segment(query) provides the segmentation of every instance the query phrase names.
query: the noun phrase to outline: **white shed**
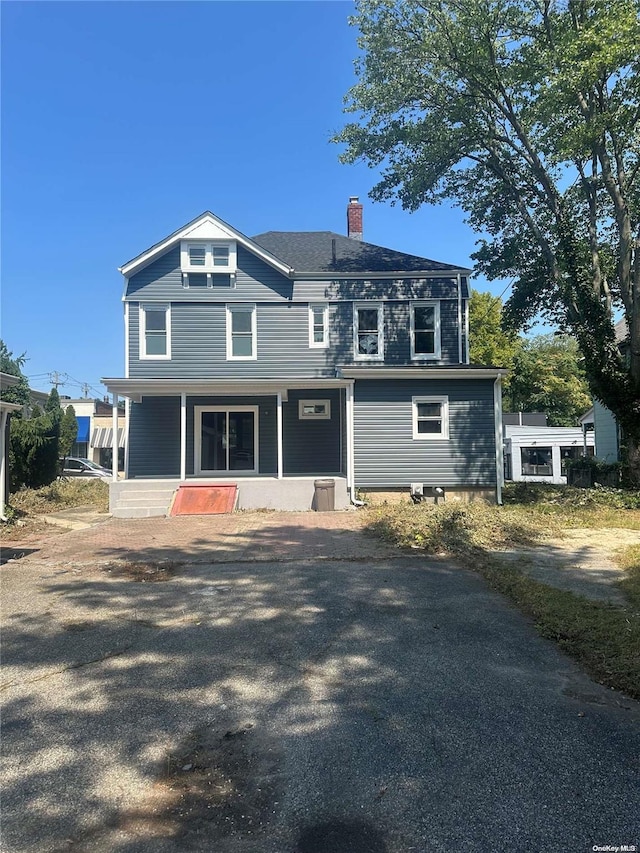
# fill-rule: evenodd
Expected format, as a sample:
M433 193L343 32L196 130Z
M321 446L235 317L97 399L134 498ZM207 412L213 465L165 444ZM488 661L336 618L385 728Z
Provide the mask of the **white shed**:
M567 483L566 468L567 461L579 458L584 455L593 456L595 440L593 431L584 431L582 427L552 427L508 425L504 426L505 472L505 479L515 481L524 481L563 484Z

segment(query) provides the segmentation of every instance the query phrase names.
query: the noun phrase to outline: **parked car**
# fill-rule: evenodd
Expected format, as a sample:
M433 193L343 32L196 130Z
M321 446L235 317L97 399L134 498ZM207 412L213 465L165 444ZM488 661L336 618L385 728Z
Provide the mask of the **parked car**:
M61 472L61 476L66 477L85 477L109 479L112 477L112 471L86 458L72 457L68 457L60 460Z

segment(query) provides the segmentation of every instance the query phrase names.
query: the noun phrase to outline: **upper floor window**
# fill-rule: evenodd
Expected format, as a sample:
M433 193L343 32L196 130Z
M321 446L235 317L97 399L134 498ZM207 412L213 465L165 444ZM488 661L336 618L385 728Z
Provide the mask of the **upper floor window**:
M257 356L257 342L256 305L236 304L238 305L227 305L226 314L226 340L227 360L255 360Z
M383 307L381 303L356 303L354 307L354 344L355 358L361 360L381 360L384 354Z
M183 273L195 272L220 273L235 274L237 263L235 241L203 241L181 241L181 269Z
M448 396L413 396L412 401L413 429L413 439L449 439L449 423Z
M326 348L328 345L328 304L311 304L309 307L309 346L312 348Z
M411 357L415 360L439 359L441 354L440 339L440 307L439 302L413 302L411 306Z
M166 304L149 304L140 304L140 359L169 359L171 355L171 329L170 306Z

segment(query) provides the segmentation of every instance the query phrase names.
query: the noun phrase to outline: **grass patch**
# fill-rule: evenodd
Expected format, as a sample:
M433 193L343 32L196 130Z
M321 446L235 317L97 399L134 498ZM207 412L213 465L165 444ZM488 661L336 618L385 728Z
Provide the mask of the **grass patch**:
M479 572L493 589L505 595L533 620L542 635L555 641L561 649L576 659L596 681L640 699L640 545L627 549L620 558L628 576L621 583L629 602L629 607L618 607L600 602L593 602L567 591L557 589L527 576L515 568L495 559L490 551L521 546L543 545L546 538L560 536L567 517L572 518L575 526L588 526L582 507L572 507L573 495L568 495L565 504L557 497L557 511L551 510L549 495L521 506L513 501L502 507L475 504L411 505L384 506L370 509L368 527L375 534L404 548L421 549L428 553L454 556L466 566ZM626 527L624 513L640 514L636 509L619 510L604 506L615 515L615 527Z
M640 491L626 490L597 486L590 489L584 489L558 485L527 483L508 483L503 490L503 499L505 506L532 513L541 521L551 517L564 527L585 527L596 528L613 527L640 530Z
M618 583L633 607L640 610L640 545L635 545L627 548L616 556L616 560L621 567L625 570L626 577ZM638 654L640 657L640 649Z
M16 514L23 517L53 513L62 510L82 506L90 506L98 512L109 512L109 490L108 483L100 479L82 478L76 478L67 480L58 480L47 486L36 489L23 488L11 494L9 504Z
M104 480L85 478L76 478L67 480L57 480L48 486L35 489L23 488L11 494L6 508L7 522L0 524L0 539L8 541L52 531L52 526L43 522L40 517L56 512L77 507L90 507L97 512L109 513L109 485Z

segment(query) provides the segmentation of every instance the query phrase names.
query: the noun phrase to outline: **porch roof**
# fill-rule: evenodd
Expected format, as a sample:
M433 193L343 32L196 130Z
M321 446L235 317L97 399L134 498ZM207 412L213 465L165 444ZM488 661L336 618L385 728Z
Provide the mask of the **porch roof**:
M176 379L102 378L102 382L111 393L138 402L145 396L178 396L184 393L192 396L199 395L219 395L232 396L285 394L290 390L306 390L351 387L354 379L345 378L263 379Z

